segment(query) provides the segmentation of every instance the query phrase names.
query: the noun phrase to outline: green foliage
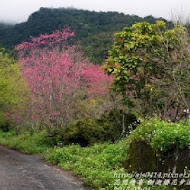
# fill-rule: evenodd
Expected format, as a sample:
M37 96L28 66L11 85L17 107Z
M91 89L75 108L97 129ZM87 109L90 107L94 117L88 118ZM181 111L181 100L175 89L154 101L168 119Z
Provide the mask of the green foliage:
M0 52L0 126L2 125L6 125L7 120L5 117L6 112L13 113L16 106L19 108L23 104L27 97L27 91L25 82L22 78L20 70L20 68L14 59L9 56L10 55L6 53L5 54L3 48Z
M108 141L113 141L118 138L121 132L121 126L117 126L112 123L108 121L104 121L89 119L83 119L85 120L80 120L73 124L69 124L65 129L63 135L63 139L65 144L77 143L81 145L82 146L93 145L91 144L98 143Z
M114 32L102 32L97 34L96 34L92 36L89 36L83 39L82 42L82 51L83 51L85 56L88 57L91 62L96 64L100 64L105 61L107 54L108 50L109 50L111 45L112 45L114 38Z
M160 35L162 30L166 30L165 23L160 21L155 24L150 25L150 24L144 22L135 24L131 27L127 27L121 32L115 34L115 42L112 49L109 52L109 57L107 60L107 65L105 65L105 70L109 75L113 74L115 76L114 80L114 84L113 86L114 90L123 95L128 91L133 91L131 90L135 89L139 90L145 86L143 79L148 76L151 76L154 71L156 67L155 63L150 60L151 57L154 51L159 51L157 50L163 51L161 45L165 39ZM130 86L135 84L135 87ZM152 45L155 44L155 46Z
M32 135L31 135L27 132L24 133L18 136L15 136L15 132L12 130L6 133L0 130L0 144L2 144L10 148L14 149L19 150L25 153L32 154L41 153L45 151L49 148L51 148L45 143L46 135L47 137L47 132L44 131L40 133L35 133Z
M115 110L109 113L104 115L99 118L95 119L89 118L77 120L76 122L68 124L69 125L65 126L61 129L55 129L52 134L52 136L48 138L48 142L47 143L51 145L59 145L63 144L67 145L72 144L78 144L84 147L90 145L92 145L96 143L100 143L107 142L107 141L114 142L118 140L121 134L122 130L122 115L121 111ZM131 114L127 114L126 117L126 121L125 123L127 127L127 131L133 130L136 126L137 122L135 115Z
M134 184L130 183L132 179L132 176L126 173L122 167L123 162L127 156L129 145L128 147L128 142L125 138L125 140L118 142L120 143L112 144L107 143L91 146L92 147L83 148L77 145L74 145L62 148L56 148L48 151L45 157L45 160L54 164L57 164L65 169L70 170L82 178L85 184L89 186L93 189L100 189L104 188L106 190L111 190L115 188L133 189L137 189L141 190L144 187L149 187L153 190L153 189L158 190L162 190L167 189L167 187L159 186L155 187L146 185L146 180L143 186L139 186L138 184ZM124 180L129 182L125 184L122 184Z
M156 24L151 24L144 22L135 24L130 27L123 28L123 31L115 34L115 41L112 48L109 52L109 56L104 67L106 74L115 76L112 89L122 96L125 103L130 109L136 107L136 111L145 116L152 116L153 114L160 114L165 120L166 116L173 121L176 119L176 113L173 113L174 118L170 117L174 103L175 105L181 111L183 106L187 106L190 99L187 88L189 87L187 80L190 72L188 46L188 40L189 40L186 29L180 25L175 26L173 29L168 30L165 23L162 21L157 21ZM169 102L171 98L171 105Z
M107 141L112 141L112 142L118 138L121 132L121 126L119 125L115 125L109 121L96 120L88 118L89 119L83 119L79 120L74 123L71 123L62 129L53 131L54 136L49 138L50 143L55 145L58 144L62 143L66 145L71 144L78 144L84 147L95 143L99 143Z
M144 140L150 143L153 148L163 151L167 151L169 149L173 147L177 147L181 149L189 146L190 144L190 123L184 124L184 122L178 123L171 123L162 121L155 119L151 120L142 122L140 126L139 125L135 131L131 133L130 137L129 137L131 142L134 140Z
M116 172L124 174L124 170L120 169L121 167L121 162L126 155L126 151L125 142L123 141L116 145L112 144L95 145L91 147L87 148L82 148L76 145L62 148L56 149L51 150L47 153L46 160L52 163L57 164L61 166L66 169L73 170L77 175L81 176L85 183L93 188L98 189L104 188L109 189L114 189L114 173ZM131 177L127 175L128 178L132 178Z

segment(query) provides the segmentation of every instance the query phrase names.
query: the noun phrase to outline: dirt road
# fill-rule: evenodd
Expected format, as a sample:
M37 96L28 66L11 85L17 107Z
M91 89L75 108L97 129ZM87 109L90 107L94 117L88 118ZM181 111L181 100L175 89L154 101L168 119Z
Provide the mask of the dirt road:
M0 190L85 190L80 181L67 172L64 171L54 166L51 166L44 163L40 156L32 155L25 155L16 151L8 149L0 145Z

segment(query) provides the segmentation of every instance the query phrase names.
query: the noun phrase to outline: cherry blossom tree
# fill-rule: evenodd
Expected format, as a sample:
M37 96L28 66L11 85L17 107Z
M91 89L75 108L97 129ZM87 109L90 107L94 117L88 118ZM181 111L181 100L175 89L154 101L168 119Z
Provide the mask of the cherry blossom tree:
M22 72L23 76L26 80L30 90L31 95L25 117L27 116L27 120L34 124L40 122L50 128L53 126L61 126L73 120L82 117L94 116L98 114L94 109L87 109L87 105L91 104L92 108L97 109L97 106L101 104L101 111L104 111L110 107L109 98L109 87L112 82L112 78L104 74L104 71L97 66L90 63L84 58L75 45L72 45L75 34L68 26L64 30L56 31L51 34L40 35L38 38L31 37L31 42L24 42L16 46L15 48L18 52L18 60L22 67ZM105 101L97 101L101 99Z

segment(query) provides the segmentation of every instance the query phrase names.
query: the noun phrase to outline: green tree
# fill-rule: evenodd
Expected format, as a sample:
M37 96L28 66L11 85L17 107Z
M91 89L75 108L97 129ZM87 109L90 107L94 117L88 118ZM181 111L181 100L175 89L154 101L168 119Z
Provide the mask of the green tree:
M9 116L14 113L19 112L21 107L22 107L24 102L26 99L27 95L27 91L26 86L24 80L23 80L20 72L20 68L14 59L10 57L7 53L4 53L3 49L1 49L0 54L0 126L4 125L7 121L7 117L5 116Z
M172 29L168 30L165 23L158 20L156 24L149 24L145 22L135 24L131 27L127 27L121 32L115 34L115 41L112 48L109 52L109 57L106 61L106 65L104 67L106 73L110 75L114 75L113 89L119 94L122 95L124 103L130 108L136 108L137 111L144 116L152 116L153 114L157 114L163 118L176 119L184 107L189 107L189 75L190 71L189 46L189 41L186 29L182 25L177 25Z

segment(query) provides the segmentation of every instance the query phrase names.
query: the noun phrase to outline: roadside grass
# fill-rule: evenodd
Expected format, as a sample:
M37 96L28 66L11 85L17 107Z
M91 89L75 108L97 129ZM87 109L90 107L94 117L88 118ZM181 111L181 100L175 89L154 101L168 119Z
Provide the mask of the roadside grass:
M127 138L115 144L107 143L99 144L89 147L81 147L78 145L73 145L61 148L56 148L48 150L45 159L46 161L57 165L73 172L80 177L83 181L90 189L107 190L166 190L169 188L162 186L150 186L147 184L147 180L143 180L143 184L138 183L140 179L135 181L130 174L126 173L126 172L122 166L123 163L126 159L129 147L129 143Z
M1 144L8 147L12 149L18 150L27 154L37 154L42 153L46 151L50 148L49 146L45 144L44 140L47 133L44 131L38 134L36 133L31 136L30 134L26 132L16 137L14 131L4 132L1 129L0 131L0 144Z
M64 168L72 171L83 179L84 183L95 189L114 189L114 185L119 179L115 178L114 180L114 175L119 174L125 174L127 179L131 179L131 176L126 174L122 167L122 161L126 158L127 154L127 150L126 139L116 144L108 144L110 143L99 144L89 147L83 148L78 145L72 145L67 147L52 149L47 152L45 159L47 161L60 166ZM130 188L134 187L132 184Z

